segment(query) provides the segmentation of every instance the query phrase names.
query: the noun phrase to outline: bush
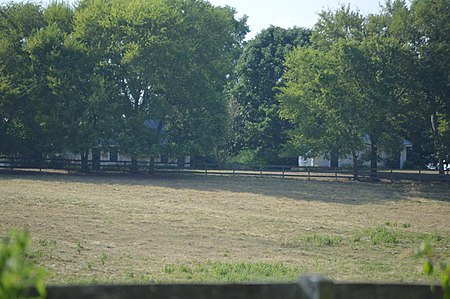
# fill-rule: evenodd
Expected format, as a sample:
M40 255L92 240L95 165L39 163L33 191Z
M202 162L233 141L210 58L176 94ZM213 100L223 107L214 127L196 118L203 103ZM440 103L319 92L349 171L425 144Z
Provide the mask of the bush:
M443 293L443 299L450 299L450 265L445 262L440 262L436 268L437 261L433 261L433 254L432 247L426 242L422 242L415 250L416 256L422 257L426 257L426 260L423 265L423 274L430 275L437 274L441 276Z
M28 244L29 236L27 232L23 232L11 231L0 243L0 298L16 299L35 298L45 298L46 294L44 283L44 271L36 267L27 260L26 259L26 249ZM33 297L28 292L29 288L35 287L38 295Z

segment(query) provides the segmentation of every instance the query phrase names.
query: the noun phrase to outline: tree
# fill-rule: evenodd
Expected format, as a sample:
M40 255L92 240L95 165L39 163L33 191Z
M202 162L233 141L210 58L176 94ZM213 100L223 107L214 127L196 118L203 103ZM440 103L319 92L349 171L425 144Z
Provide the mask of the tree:
M444 160L448 160L450 153L450 48L450 11L449 13L450 2L446 0L431 1L427 0L416 0L411 2L411 7L412 21L414 38L411 43L412 49L416 55L417 80L420 87L419 94L420 102L430 119L431 135L434 145L435 153L439 166L440 173L444 173Z
M357 85L358 93L363 101L360 112L363 117L363 126L364 134L369 137L370 144L369 157L372 176L376 178L376 170L380 152L398 152L402 141L400 134L400 121L403 115L402 100L405 95L406 90L404 83L408 76L404 76L401 67L403 63L408 61L408 54L397 39L386 37L377 32L369 33L365 40L358 44L344 47L346 71L347 80L354 80Z
M90 50L97 59L98 71L105 75L114 87L115 95L112 101L116 103L118 119L117 132L118 142L122 152L131 156L134 162L140 154L153 153L155 148L178 148L178 153L193 152L203 152L211 150L214 139L210 136L217 136L221 133L219 125L224 111L222 91L238 48L246 32L245 20L239 21L234 20L235 12L228 8L215 7L204 1L166 1L162 0L125 2L112 0L108 1L86 1L81 2L76 17L76 38ZM163 121L167 134L167 145L163 147L158 146L159 139L156 133L143 126L147 119L155 119Z
M0 153L16 155L16 154L33 155L48 149L40 123L34 112L40 107L40 101L35 95L36 85L30 65L30 61L25 49L29 36L44 25L44 21L41 6L29 3L11 3L0 6Z
M405 54L397 39L388 37L373 29L372 24L358 14L350 11L348 7L342 7L335 12L323 12L312 36L314 49L296 49L287 62L288 70L285 77L287 83L280 98L282 105L281 116L290 120L298 127L292 131L291 149L298 147L302 155L315 155L319 154L331 156L333 152L344 156L351 153L353 159L355 179L357 175L358 151L364 149L363 137L368 136L372 174L376 178L376 169L380 151L399 147L401 140L399 136L399 122L398 118L400 98L405 94L401 83L403 79L397 66L398 62L403 60Z
M101 145L102 141L108 136L113 117L108 100L107 84L102 76L95 72L95 65L89 56L86 48L73 37L73 28L74 10L67 4L55 2L46 7L43 13L45 24L41 29L34 32L27 41L26 50L29 57L34 79L38 86L34 95L42 101L42 109L37 112L40 122L45 129L47 138L46 142L54 153L60 153L67 151L81 154L82 160L82 171L88 171L87 161L89 149Z
M283 77L286 82L286 86L282 88L279 96L280 104L280 116L294 124L294 128L289 132L291 137L286 146L287 153L313 157L320 155L329 156L331 152L339 151L340 155L352 154L354 168L354 177L358 179L358 152L363 146L362 141L363 131L361 123L362 119L359 115L361 103L356 86L352 81L345 80L345 70L340 62L342 58L337 47L334 51L325 52L311 48L298 48L288 55L286 62L287 70Z
M178 29L174 33L178 36L173 39L182 41L175 50L179 58L166 83L171 110L168 123L169 141L179 145L183 148L190 148L190 154L205 156L214 155L218 164L223 164L225 160L225 145L227 141L229 117L224 89L232 74L233 68L241 52L244 37L248 30L245 17L239 20L234 19L235 11L228 7L215 7L206 2L182 1L179 4L184 12L183 21Z
M285 29L273 26L264 30L246 45L238 61L235 72L236 82L230 92L234 102L238 105L240 112L238 119L242 124L243 130L236 132L237 138L234 151L247 150L255 151L257 160L269 163L279 162L282 145L286 142L286 132L290 124L278 116L279 104L276 97L279 87L283 86L282 76L284 71L285 55L296 46L304 46L309 44L310 30L302 28Z
M422 163L432 162L428 158L432 152L443 172L443 161L449 153L449 89L449 61L450 48L448 44L450 31L449 20L449 1L432 1L422 0L412 1L411 6L406 5L405 1L398 0L386 2L382 16L384 20L384 32L400 40L409 51L412 58L403 73L409 74L409 81L406 85L408 96L405 100L405 108L403 127L404 132L414 142L414 150L424 157L420 159Z

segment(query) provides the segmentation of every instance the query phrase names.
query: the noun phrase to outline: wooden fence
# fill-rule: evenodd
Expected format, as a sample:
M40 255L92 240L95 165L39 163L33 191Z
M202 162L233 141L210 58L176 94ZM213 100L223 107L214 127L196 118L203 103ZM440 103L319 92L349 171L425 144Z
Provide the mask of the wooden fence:
M443 292L440 286L432 287L425 285L391 284L345 283L336 283L315 275L301 276L299 283L273 284L180 284L126 285L94 286L56 286L47 288L47 299L132 299L136 298L143 299L399 299L403 298L414 299L443 299Z
M175 164L151 163L148 161L137 161L137 173L181 174L192 174L230 176L249 176L291 178L345 180L353 179L353 169L347 168L319 167L303 167L280 165L238 164L227 164L219 168L217 164L200 163L187 167ZM0 157L0 170L17 171L51 171L77 172L81 170L82 166L81 160L62 159L58 158L37 160L32 159L9 157ZM383 180L392 181L405 180L428 181L441 181L450 182L449 169L443 174L439 174L439 170L411 170L389 169L377 169L377 178ZM95 161L89 160L87 165L90 172L95 173L125 173L129 172L132 166L131 161L119 161L115 162L107 161ZM360 179L370 178L372 169L368 168L359 168L358 173Z

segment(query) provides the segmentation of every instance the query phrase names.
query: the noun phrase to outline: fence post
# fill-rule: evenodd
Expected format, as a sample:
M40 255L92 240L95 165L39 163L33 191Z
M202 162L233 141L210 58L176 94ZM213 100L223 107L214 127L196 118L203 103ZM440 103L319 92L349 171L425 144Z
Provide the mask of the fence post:
M393 179L393 169L391 169L391 182L392 184L394 180Z
M205 176L209 175L207 173L208 168L207 170L207 164L205 164Z
M284 180L285 176L285 169L283 165L282 167L282 177Z
M337 167L335 167L335 180L337 181L338 180Z
M235 165L233 162L232 167L232 175L234 178L235 174Z
M318 275L311 274L300 277L299 283L303 298L312 299L331 299L335 298L335 287L332 281Z
M310 167L307 167L308 176L308 180L310 180Z

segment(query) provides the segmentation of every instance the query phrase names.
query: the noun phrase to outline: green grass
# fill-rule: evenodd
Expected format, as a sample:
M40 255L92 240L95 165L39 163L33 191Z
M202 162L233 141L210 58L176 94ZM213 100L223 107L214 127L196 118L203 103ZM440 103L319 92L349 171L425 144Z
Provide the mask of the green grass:
M186 264L171 264L165 265L162 272L166 276L171 280L192 281L200 282L204 281L223 282L267 281L276 281L295 280L298 276L301 270L299 267L288 266L280 262L271 263L261 262L238 262L234 263L220 262L213 262L209 262Z
M333 247L338 245L342 243L343 239L341 236L325 235L313 234L311 235L306 235L302 237L302 240L308 243L310 243L314 245L319 247L328 246Z
M387 227L382 225L379 226L367 228L361 231L357 232L353 235L353 242L369 241L373 245L386 245L384 246L396 245L400 243L399 238L400 233L396 230Z
M416 232L408 230L411 227L403 225L399 228L396 226L393 227L385 225L370 227L357 231L352 236L352 241L356 243L359 242L388 247L403 247L410 244L418 244L423 241L429 242L434 244L439 243L446 246L450 243L450 238L442 235L435 231L428 233Z

